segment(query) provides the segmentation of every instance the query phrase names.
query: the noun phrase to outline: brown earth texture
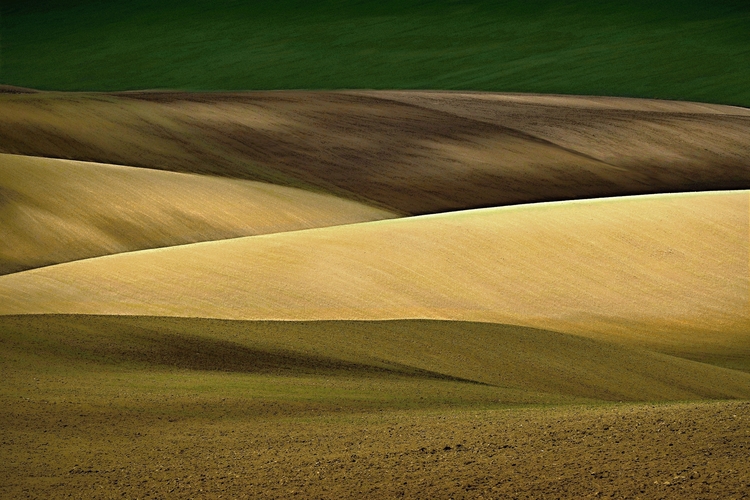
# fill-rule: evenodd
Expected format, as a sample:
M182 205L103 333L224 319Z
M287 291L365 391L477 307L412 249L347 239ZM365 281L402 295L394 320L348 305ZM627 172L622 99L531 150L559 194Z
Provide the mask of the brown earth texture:
M746 499L750 486L750 427L750 374L709 365L542 331L476 324L406 322L398 325L341 322L256 323L157 318L19 316L2 318L3 341L0 348L6 378L0 392L0 498L661 498ZM682 397L684 388L711 385L717 392L734 384L744 401L647 403L627 385L649 376L667 400ZM499 375L479 384L490 358ZM702 379L680 379L679 373L697 370ZM449 347L460 339L465 348L454 352ZM691 399L717 398L708 391Z
M0 493L5 498L494 498L741 499L750 496L750 402L689 403L666 405L586 407L470 411L394 412L346 416L314 413L298 419L286 416L185 418L178 413L144 417L137 409L119 413L67 404L31 400L15 403L16 410L34 418L8 420L7 405L2 414L4 459L0 469L4 478Z

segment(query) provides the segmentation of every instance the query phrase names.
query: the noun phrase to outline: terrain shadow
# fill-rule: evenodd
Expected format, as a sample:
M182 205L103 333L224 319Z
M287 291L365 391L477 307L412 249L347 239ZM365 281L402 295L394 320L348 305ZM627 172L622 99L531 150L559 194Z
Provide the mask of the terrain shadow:
M28 316L4 317L0 326L0 330L4 343L15 337L16 348L24 349L31 348L35 353L63 357L69 360L111 365L134 363L191 370L262 374L289 375L305 374L360 377L365 376L393 376L462 382L485 385L485 383L391 362L384 362L379 366L281 349L252 348L237 342L189 333L171 331L157 327L148 327L136 322L121 321L115 316L50 316ZM210 329L212 325L205 320L197 327ZM30 337L27 332L35 332Z
M470 382L517 394L552 395L613 401L642 401L747 398L750 394L750 374L599 339L510 325L436 320L335 321L243 321L177 317L66 315L24 315L0 317L0 357L36 368L45 365L88 370L98 367L120 367L135 371L152 368L290 376L309 375L337 378L370 378Z

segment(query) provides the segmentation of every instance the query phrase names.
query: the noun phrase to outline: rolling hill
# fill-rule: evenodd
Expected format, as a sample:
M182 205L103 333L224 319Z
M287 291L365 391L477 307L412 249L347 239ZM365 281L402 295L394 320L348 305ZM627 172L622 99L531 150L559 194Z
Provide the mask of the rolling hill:
M748 191L631 197L498 208L358 224L134 252L58 265L0 277L0 314L113 314L279 320L424 318L494 322L529 326L645 345L689 357L713 356L720 365L737 358L744 367L750 348L749 324Z
M264 92L236 93L133 92L116 94L68 94L54 93L0 94L0 152L88 161L239 178L325 192L403 214L422 214L523 203L651 193L740 189L750 186L749 148L750 111L738 107L630 99L421 92Z
M0 154L0 270L1 274L107 254L196 242L295 230L394 217L392 213L328 195L292 188L256 182L93 163Z
M95 496L102 489L124 496L162 495L186 499L201 494L273 497L317 493L344 497L375 494L437 497L476 492L581 497L593 490L634 496L641 491L670 498L701 495L709 487L718 496L743 490L749 410L746 400L643 404L647 399L747 398L750 374L558 333L501 325L437 321L335 322L250 322L182 318L67 316L0 317L0 354L4 377L0 393L0 421L3 431L0 494L16 498L55 495ZM476 377L498 385L463 380L417 366ZM621 398L639 403L603 403Z
M502 1L488 0L252 0L3 0L0 11L0 498L584 498L740 498L750 487L750 88L750 4L745 0Z
M16 367L15 385L32 366L44 365L51 372L67 370L82 376L115 376L123 371L133 373L133 378L178 369L188 376L241 381L250 379L276 386L274 399L287 402L299 397L293 389L295 378L318 379L330 389L347 386L347 381L362 380L361 391L351 393L365 407L390 404L373 390L376 385L389 388L391 404L438 405L441 387L464 386L466 394L454 396L459 404L502 404L601 401L635 401L750 398L750 374L599 340L529 328L495 324L424 320L275 322L214 320L195 318L41 315L0 317L3 340L2 356ZM310 393L311 402L327 403L338 396ZM413 390L421 384L424 401L420 404Z

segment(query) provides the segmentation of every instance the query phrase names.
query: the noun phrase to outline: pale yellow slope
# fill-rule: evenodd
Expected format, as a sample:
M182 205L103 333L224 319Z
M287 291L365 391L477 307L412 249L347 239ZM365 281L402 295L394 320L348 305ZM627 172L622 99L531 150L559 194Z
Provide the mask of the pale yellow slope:
M252 319L346 319L431 318L492 321L655 343L676 349L687 344L694 352L707 352L718 344L725 353L734 346L746 350L750 337L748 271L748 191L648 196L510 207L378 222L138 252L82 261L0 277L0 313L92 313L191 316Z
M262 183L100 164L0 154L0 274L101 255L210 240L294 230L389 218L395 214L336 197Z

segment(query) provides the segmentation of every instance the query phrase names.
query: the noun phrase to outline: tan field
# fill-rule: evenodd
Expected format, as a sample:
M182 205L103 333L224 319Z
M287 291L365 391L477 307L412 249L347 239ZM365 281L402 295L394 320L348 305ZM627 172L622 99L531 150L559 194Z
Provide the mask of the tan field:
M730 106L601 97L414 91L191 93L182 92L54 93L0 86L0 471L0 498L670 498L740 499L750 491L750 135L750 110Z
M321 190L406 214L419 214L522 203L636 194L746 188L750 179L749 157L750 111L738 107L630 99L421 92L267 92L198 94L170 92L135 93L83 94L44 93L0 95L0 152L71 159L226 176Z
M0 274L102 255L158 247L367 221L395 217L393 213L329 195L263 183L101 164L0 154L0 270Z
M358 224L136 252L82 261L0 277L0 314L72 313L177 316L274 320L423 318L498 322L635 342L688 356L717 356L717 360L745 359L750 352L749 237L750 204L747 191L633 197L500 208Z

